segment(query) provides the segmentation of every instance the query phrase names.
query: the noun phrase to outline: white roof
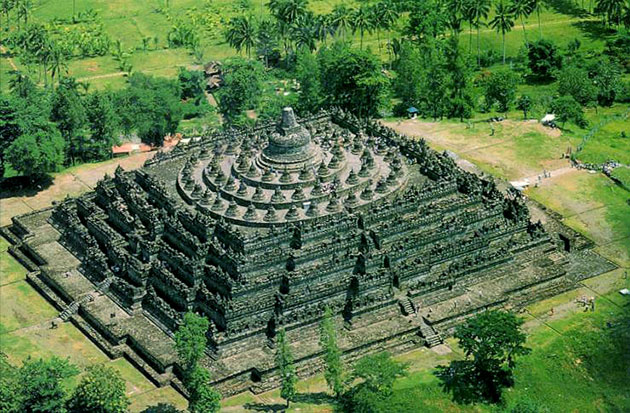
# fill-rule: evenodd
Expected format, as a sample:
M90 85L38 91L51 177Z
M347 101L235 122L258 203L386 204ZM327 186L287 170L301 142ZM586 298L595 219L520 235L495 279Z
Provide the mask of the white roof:
M555 114L546 114L541 120L541 122L549 122L555 120Z

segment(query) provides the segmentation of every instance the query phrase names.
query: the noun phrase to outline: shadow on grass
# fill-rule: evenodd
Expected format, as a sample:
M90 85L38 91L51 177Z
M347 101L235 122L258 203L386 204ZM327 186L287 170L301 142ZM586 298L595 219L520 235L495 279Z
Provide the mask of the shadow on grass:
M53 182L53 178L49 175L45 175L34 179L22 176L0 179L0 199L15 197L30 197L35 195L41 191L46 189L51 186Z
M245 409L258 412L282 412L286 411L286 405L282 404L275 404L253 403L247 403L243 405Z
M572 23L572 25L576 27L584 33L586 37L593 41L600 40L605 40L615 35L616 31L613 29L604 25L599 21L587 20L589 21L581 21Z
M578 18L584 18L589 16L589 13L581 7L571 0L548 0L544 3L556 13L563 14Z
M318 393L299 393L295 396L294 401L296 402L312 404L318 405L325 404L335 404L335 398L328 394L324 392L320 392Z

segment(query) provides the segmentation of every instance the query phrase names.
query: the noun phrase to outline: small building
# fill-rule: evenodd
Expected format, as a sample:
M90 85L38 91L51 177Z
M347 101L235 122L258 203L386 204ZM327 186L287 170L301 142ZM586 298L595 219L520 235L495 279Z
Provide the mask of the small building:
M420 111L416 108L412 106L407 109L408 117L411 119L416 119L419 112Z

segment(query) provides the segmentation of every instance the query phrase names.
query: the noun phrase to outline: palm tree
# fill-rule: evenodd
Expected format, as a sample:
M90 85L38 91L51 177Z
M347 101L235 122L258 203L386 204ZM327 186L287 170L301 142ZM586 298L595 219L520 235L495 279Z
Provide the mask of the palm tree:
M391 50L391 30L395 22L399 19L400 15L396 6L391 0L385 0L378 3L379 11L381 15L381 22L383 25L382 29L387 30L388 35L387 38L387 50L389 54ZM390 56L390 62L391 60L391 54Z
M20 26L19 23L22 18L26 26L28 23L28 19L31 13L32 4L32 0L16 0L16 17L18 25L18 30Z
M464 16L464 0L448 0L446 7L447 19L446 23L448 27L452 30L452 35L458 37L461 30L461 23Z
M62 71L66 74L68 73L68 67L66 62L65 57L61 48L54 44L52 44L48 61L49 63L49 68L51 72L51 83L55 84L54 83L54 78L56 74L60 80Z
M624 0L597 0L595 11L602 14L602 16L605 16L605 24L610 25L614 22L618 26L620 25L624 7Z
M352 28L351 19L353 12L346 7L346 6L342 4L337 4L333 9L331 16L331 21L335 29L336 33L341 34L345 41L346 32Z
M352 24L353 34L359 31L360 35L360 47L362 50L363 44L363 39L365 32L371 33L373 28L372 22L371 13L367 6L362 6L353 13L352 18Z
M530 9L536 12L537 16L538 23L539 29L539 35L542 40L542 30L540 14L544 9L544 5L543 0L529 0Z
M381 50L380 31L383 30L389 31L394 23L399 18L399 14L395 7L390 0L384 0L374 5L371 11L373 27L376 29L379 51Z
M480 27L482 23L481 20L483 19L487 19L490 10L491 0L468 0L466 7L466 12L467 18L472 25L476 27L477 33L477 56L478 66L480 66Z
M312 51L316 49L316 42L318 38L318 34L316 24L313 24L313 18L303 17L298 19L292 27L292 36L295 42L296 51L303 48Z
M532 6L530 0L512 0L512 3L510 7L510 11L515 19L520 19L522 26L524 38L526 46L528 46L528 42L525 28L524 23L524 18L528 17L532 12Z
M239 52L244 48L249 58L251 58L251 50L256 44L256 23L252 16L238 16L230 19L225 35L227 42Z
M292 26L298 19L307 15L308 13L308 4L307 0L285 0L285 5L282 14L284 22Z
M332 21L332 15L318 15L316 19L315 28L317 40L318 40L326 44L327 38L328 36L335 37L336 29Z
M514 24L513 16L509 9L503 2L502 0L495 6L495 15L490 22L490 26L498 32L502 33L503 59L503 63L505 66L505 34L511 30Z
M464 19L468 22L469 26L469 53L472 53L472 30L475 24L475 19L476 19L474 6L475 0L464 0L462 7L462 15Z

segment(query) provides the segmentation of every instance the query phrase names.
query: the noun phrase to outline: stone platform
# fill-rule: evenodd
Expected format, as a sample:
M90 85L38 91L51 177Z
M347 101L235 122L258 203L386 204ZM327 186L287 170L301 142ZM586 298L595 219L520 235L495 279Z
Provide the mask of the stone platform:
M366 124L339 110L300 120L287 108L279 122L253 129L206 136L197 142L157 156L137 172L119 171L100 182L94 192L63 202L53 208L17 217L3 231L13 244L10 250L29 270L28 280L111 357L126 357L161 386L170 383L179 388L179 369L171 338L186 311L197 311L211 320L205 364L212 372L213 381L225 396L248 390L261 392L279 385L273 358L276 333L280 327L286 329L301 377L309 376L321 368L317 327L326 306L335 311L343 357L349 361L368 353L386 349L396 353L424 345L435 346L467 317L490 308L519 308L531 302L574 288L578 281L616 268L594 252L592 243L550 215L541 222L532 222L524 199L518 193L501 193L493 182L463 171L447 156L374 123Z

